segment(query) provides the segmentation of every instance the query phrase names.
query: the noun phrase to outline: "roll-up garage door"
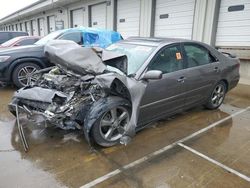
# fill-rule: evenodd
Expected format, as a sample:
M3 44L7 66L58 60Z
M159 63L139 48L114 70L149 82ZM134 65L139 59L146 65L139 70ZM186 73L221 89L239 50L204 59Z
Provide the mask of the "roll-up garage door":
M139 26L140 20L140 4L141 0L118 0L117 3L117 31L118 31L122 34L123 38L126 38L130 36L139 36L139 30L140 24Z
M42 36L42 38L45 34L45 29L44 18L39 18L38 21L38 26L39 36Z
M106 2L104 3L99 4L95 5L92 5L91 8L91 27L104 28L104 30L107 26L107 7Z
M192 32L194 15L195 5L195 0L156 0L155 21L154 35L157 37L169 37L182 38L191 39L192 37Z
M32 20L31 22L32 26L32 33L34 36L38 36L38 28L37 21L36 20Z
M18 27L18 31L22 31L21 26L20 28L20 23L16 26Z
M24 31L23 27L23 23L20 23L20 31Z
M26 32L28 32L29 35L32 35L31 30L31 25L30 21L26 21L28 22L25 22L25 26Z
M250 46L250 1L248 0L236 0L238 1L230 0L221 0L221 4L219 14L218 24L216 38L216 46L222 47L239 46L239 47Z
M84 17L83 10L82 8L80 9L72 10L71 13L71 27L75 27L84 26Z
M55 16L48 16L48 33L50 33L54 31L55 31Z

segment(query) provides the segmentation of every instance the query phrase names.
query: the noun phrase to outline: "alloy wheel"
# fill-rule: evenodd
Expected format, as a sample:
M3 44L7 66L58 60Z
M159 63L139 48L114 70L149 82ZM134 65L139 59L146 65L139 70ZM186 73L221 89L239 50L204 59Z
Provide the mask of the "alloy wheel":
M18 77L17 77L20 83L24 86L25 86L29 85L32 81L36 81L37 78L36 77L34 74L35 73L37 69L33 66L27 66L23 67L23 68L19 70L18 75Z
M129 113L127 109L121 106L113 108L112 109L105 113L102 117L100 121L100 125L99 127L102 138L108 141L115 141L122 137L125 132L127 126L129 122L130 116L129 118Z
M211 101L214 106L219 106L223 101L225 94L225 89L223 85L221 84L220 84L216 86L212 94L212 96Z

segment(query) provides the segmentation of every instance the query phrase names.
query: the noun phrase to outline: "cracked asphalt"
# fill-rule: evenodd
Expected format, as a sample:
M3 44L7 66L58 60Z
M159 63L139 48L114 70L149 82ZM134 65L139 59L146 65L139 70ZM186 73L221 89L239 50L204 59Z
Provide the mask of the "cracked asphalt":
M21 122L24 126L24 130L27 137L30 149L26 154L23 150L14 117L8 111L7 106L15 89L10 87L0 88L0 188L9 188L23 187L27 188L62 187L80 187L94 180L135 161L206 127L238 111L250 107L250 86L244 85L240 85L228 93L223 105L219 109L211 111L199 107L158 122L138 133L127 146L120 145L109 148L90 148L81 133L77 131L66 131L58 129L45 129L40 126L36 128L22 116ZM137 165L125 170L120 173L101 182L95 187L155 187L159 188L184 187L250 187L250 182L191 152L179 146L176 146ZM250 178L250 109L225 121L203 133L196 136L183 144L225 165Z

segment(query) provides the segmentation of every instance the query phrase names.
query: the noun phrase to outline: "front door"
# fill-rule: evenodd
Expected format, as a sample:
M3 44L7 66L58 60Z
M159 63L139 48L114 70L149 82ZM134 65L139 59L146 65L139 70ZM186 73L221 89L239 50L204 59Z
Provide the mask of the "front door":
M147 70L159 70L163 72L163 77L159 80L149 80L146 90L141 102L139 118L138 122L139 126L150 122L162 116L170 115L170 114L175 112L181 110L184 104L186 87L185 82L185 74L184 63L181 51L180 44L174 44L176 45L167 46L160 50L149 64Z

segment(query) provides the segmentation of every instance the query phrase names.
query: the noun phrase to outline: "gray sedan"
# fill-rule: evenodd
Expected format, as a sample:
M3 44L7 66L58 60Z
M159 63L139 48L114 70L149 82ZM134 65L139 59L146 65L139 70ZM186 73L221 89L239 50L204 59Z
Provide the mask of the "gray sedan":
M133 75L136 80L147 80L147 86L140 105L140 113L138 121L138 126L142 126L160 118L178 113L198 105L204 105L210 109L216 109L221 105L225 96L226 92L235 87L240 79L239 72L240 63L238 59L228 54L223 54L212 47L206 44L194 41L181 39L147 38L130 38L129 40L114 44L107 49L124 53L128 56L128 72ZM160 71L157 76L156 70Z
M42 119L50 124L63 129L82 129L89 144L93 141L102 146L111 146L120 142L126 144L135 133L150 123L165 117L170 116L198 105L203 105L209 109L216 109L221 105L228 91L236 86L239 80L239 60L231 55L225 55L210 46L203 43L181 39L145 38L129 38L129 39L110 45L106 50L82 48L70 41L60 41L52 42L45 46L45 55L57 66L36 72L38 80L29 86L21 89L15 94L9 107L11 112L16 115L18 111L28 113L30 118L41 123Z

